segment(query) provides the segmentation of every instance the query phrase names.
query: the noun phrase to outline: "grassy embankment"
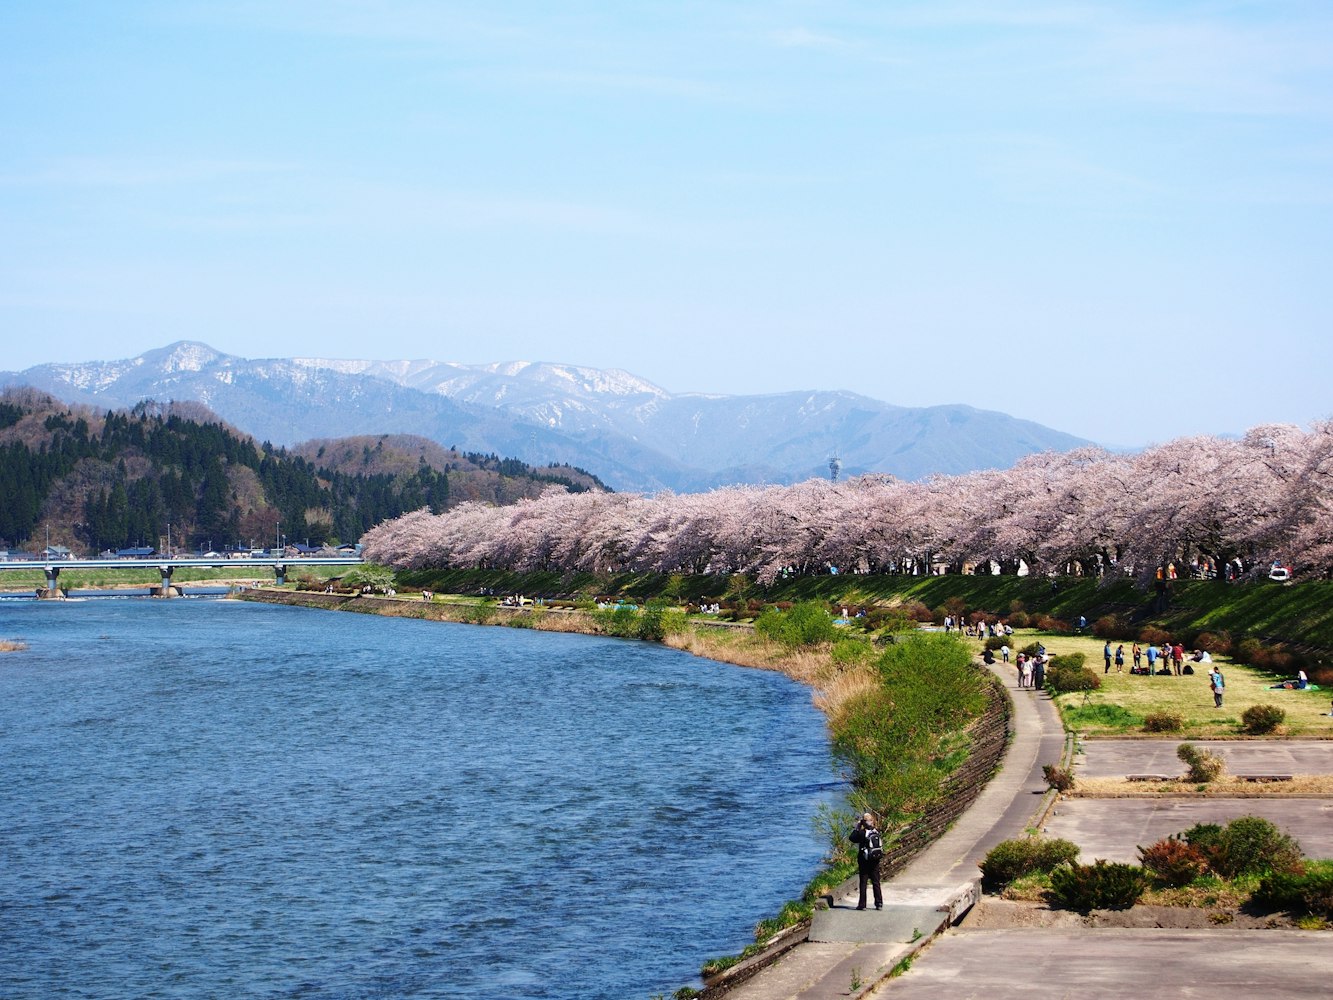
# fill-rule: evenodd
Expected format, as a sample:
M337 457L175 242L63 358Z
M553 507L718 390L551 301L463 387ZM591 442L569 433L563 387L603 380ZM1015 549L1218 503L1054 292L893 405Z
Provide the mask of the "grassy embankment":
M108 568L79 570L61 569L58 586L66 590L123 589L140 589L157 586L161 583L160 573L154 569L135 569ZM272 571L266 567L219 567L215 568L179 568L172 573L173 585L200 583L210 585L273 580ZM30 593L46 586L46 577L41 569L7 570L0 574L0 590L15 593ZM347 567L321 567L316 569L301 569L300 574L320 581L347 572Z
M1006 617L1016 606L1031 614L1045 614L1071 623L1083 615L1090 623L1107 614L1126 614L1138 624L1153 624L1172 632L1229 631L1238 640L1243 636L1313 647L1333 654L1333 580L1283 585L1269 581L1223 584L1210 581L1173 581L1167 611L1152 611L1154 595L1125 580L1103 584L1088 578L1063 578L1056 581L1023 577L973 576L812 576L776 581L766 588L739 576L687 576L644 573L602 574L518 573L494 570L407 571L397 575L404 587L426 587L441 593L477 594L486 586L496 593L603 595L636 599L641 603L654 595L695 602L741 598L756 603L818 599L851 606L866 604L891 605L917 601L934 610L955 602L968 609Z

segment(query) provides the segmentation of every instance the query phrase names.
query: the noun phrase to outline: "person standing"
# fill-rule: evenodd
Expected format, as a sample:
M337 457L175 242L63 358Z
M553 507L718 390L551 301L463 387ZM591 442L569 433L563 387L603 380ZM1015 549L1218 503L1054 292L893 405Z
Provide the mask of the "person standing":
M1010 663L1010 649L1006 642L1001 648L1002 662L1006 664Z
M1045 658L1044 653L1039 653L1035 658L1032 669L1032 689L1043 689L1045 672Z
M866 891L868 880L872 885L876 911L882 909L883 903L880 874L879 869L883 854L882 835L877 828L873 814L866 811L849 837L851 842L858 845L858 856L859 896L857 910L866 910Z
M1123 644L1119 644L1116 649L1114 659L1116 667L1117 673L1123 672L1123 670L1125 655Z
M1140 674L1142 666L1142 649L1136 640L1132 647L1132 658L1133 666L1132 671Z
M1184 659L1184 652L1183 645L1178 642L1172 648L1171 653L1175 674L1179 677L1182 673L1182 666Z
M1155 674L1155 665L1158 655L1158 651L1156 646L1150 644L1147 649L1146 653L1149 676Z
M1215 707L1220 708L1223 704L1223 698L1225 686L1224 678L1218 666L1214 664L1210 673L1210 686L1214 697Z
M1104 674L1109 674L1112 662L1112 649L1109 640L1104 644Z

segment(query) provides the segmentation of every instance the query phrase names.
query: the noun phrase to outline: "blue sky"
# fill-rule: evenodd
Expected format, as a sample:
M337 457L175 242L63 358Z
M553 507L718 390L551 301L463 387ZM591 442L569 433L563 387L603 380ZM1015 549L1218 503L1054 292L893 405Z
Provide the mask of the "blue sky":
M818 388L851 390L908 406L961 402L1012 413L1109 444L1130 445L1333 416L1333 6L1325 2L676 2L427 2L423 0L120 0L116 3L6 0L0 11L0 367L126 357L184 338L240 355L557 361L627 369L673 391L746 393Z

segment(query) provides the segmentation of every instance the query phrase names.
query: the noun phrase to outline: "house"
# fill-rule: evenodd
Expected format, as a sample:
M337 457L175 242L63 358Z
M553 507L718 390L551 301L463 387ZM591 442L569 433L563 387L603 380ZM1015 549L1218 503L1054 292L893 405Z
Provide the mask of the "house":
M48 544L44 549L42 554L44 559L48 561L61 560L67 560L73 557L71 550L63 546Z
M152 547L146 546L138 546L140 547L124 548L116 550L116 557L122 559L144 559L154 557L155 551Z

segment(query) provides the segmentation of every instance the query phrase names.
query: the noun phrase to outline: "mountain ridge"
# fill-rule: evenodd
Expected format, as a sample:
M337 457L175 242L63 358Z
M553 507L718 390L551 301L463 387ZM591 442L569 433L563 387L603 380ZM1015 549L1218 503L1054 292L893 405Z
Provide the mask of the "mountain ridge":
M227 354L199 342L179 341L127 360L38 365L21 372L0 372L1 385L30 385L77 404L130 406L144 398L197 400L253 436L289 447L307 440L373 434L417 434L447 447L512 455L534 465L557 463L585 468L617 490L691 492L733 483L788 483L827 473L830 459L837 457L845 474L886 473L906 479L1008 466L1032 452L1070 450L1090 442L1043 425L965 404L907 408L840 389L746 395L674 393L626 371L546 362L510 361L476 365L420 359L383 361L310 357L249 359Z

